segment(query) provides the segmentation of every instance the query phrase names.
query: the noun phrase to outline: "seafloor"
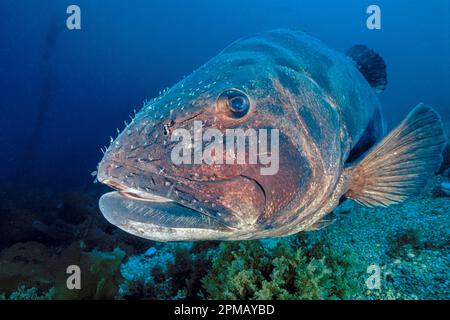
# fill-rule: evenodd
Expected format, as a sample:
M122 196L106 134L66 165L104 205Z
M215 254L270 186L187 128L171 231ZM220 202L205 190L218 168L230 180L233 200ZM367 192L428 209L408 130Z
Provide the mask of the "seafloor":
M447 163L419 197L402 204L386 208L364 208L350 201L343 202L332 214L336 222L324 229L284 238L258 241L225 242L173 243L162 244L133 237L108 224L103 218L97 207L98 194L85 192L71 193L60 200L36 203L24 203L20 208L11 203L1 208L0 241L0 299L450 299L450 170ZM79 265L82 271L81 290L68 290L66 286L67 275L66 270L69 265Z

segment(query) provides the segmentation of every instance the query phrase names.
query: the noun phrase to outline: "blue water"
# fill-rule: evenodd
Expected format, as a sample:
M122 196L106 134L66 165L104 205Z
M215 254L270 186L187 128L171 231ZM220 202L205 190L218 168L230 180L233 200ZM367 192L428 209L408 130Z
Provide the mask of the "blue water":
M102 156L100 147L108 143L110 138L135 109L139 109L143 101L158 95L159 91L173 84L205 62L234 40L260 31L278 28L302 29L341 52L357 43L365 44L379 52L387 62L389 82L387 89L381 96L385 114L390 126L396 125L414 105L422 101L436 108L445 120L450 118L450 40L450 6L447 0L422 1L404 0L351 1L259 0L180 0L126 1L78 0L69 2L48 0L1 0L0 5L0 146L1 153L0 182L1 196L9 199L34 194L50 194L81 187L93 188L91 173ZM74 3L80 6L82 14L82 30L68 31L65 26L67 5ZM367 30L366 25L366 8L375 2L382 10L382 30Z

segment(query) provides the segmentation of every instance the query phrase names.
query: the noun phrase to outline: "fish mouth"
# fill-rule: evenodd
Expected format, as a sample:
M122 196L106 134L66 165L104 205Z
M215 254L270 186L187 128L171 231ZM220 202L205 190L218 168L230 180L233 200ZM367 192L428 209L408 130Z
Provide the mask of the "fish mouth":
M137 236L156 241L185 241L208 240L225 240L235 238L234 232L238 230L228 225L223 221L205 212L201 212L196 208L185 203L180 203L173 199L128 187L116 181L107 179L101 182L117 190L104 194L99 201L99 206L102 213L109 222L127 232Z
M117 190L118 193L122 196L132 200L155 202L163 203L164 202L172 202L175 200L169 198L143 191L128 187L127 187L120 183L110 179L101 182Z

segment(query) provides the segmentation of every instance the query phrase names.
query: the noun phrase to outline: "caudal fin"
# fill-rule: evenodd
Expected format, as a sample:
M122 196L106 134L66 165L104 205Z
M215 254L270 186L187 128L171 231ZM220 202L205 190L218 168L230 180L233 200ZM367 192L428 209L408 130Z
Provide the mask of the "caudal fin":
M384 90L387 84L387 76L386 65L382 57L377 53L373 50L369 48L364 45L356 45L351 48L347 50L346 55L350 57L355 62L358 69L368 82L378 93Z
M442 153L446 140L441 121L439 115L430 107L424 104L419 104L410 113L403 122L370 151L356 166L347 169L346 174L348 178L348 189L346 196L366 206L388 206L392 204L399 203L412 196L416 195L425 185L427 181L439 167L442 160Z

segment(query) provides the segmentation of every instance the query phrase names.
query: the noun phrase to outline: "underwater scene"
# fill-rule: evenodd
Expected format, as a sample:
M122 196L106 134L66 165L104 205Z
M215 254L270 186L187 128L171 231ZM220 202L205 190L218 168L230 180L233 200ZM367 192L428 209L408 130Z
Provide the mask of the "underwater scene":
M450 300L450 66L450 2L446 0L361 0L166 0L85 0L63 1L1 0L0 5L0 151L0 300Z

